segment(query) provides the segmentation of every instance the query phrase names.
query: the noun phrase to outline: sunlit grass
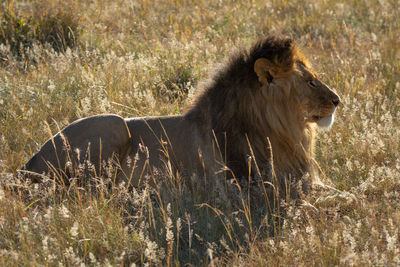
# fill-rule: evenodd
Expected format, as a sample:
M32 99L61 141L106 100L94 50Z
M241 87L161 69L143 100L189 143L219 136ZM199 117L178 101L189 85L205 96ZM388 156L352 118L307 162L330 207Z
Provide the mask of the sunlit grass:
M72 10L64 10L76 24L77 37L73 46L67 46L59 53L50 45L34 41L23 55L15 53L10 43L0 44L0 174L2 185L0 192L0 265L98 265L143 264L164 265L205 264L227 265L372 266L400 264L400 244L398 228L400 224L400 18L400 5L397 0L303 1L186 1L96 1L75 1ZM45 140L75 119L99 113L113 113L125 116L180 114L195 92L196 84L201 80L236 47L247 47L259 37L270 33L285 33L297 40L324 81L337 91L342 98L334 127L328 132L320 132L316 150L316 159L321 169L321 179L332 188L316 186L301 205L290 204L279 231L272 236L273 230L256 233L243 214L230 214L225 210L217 216L218 211L196 205L208 194L199 190L198 195L189 195L184 189L171 185L168 192L170 205L163 202L162 196L145 188L132 192L120 187L100 186L92 191L72 184L69 188L54 187L51 182L38 188L32 185L22 191L9 186L12 176L39 148ZM29 16L36 7L32 1L10 1L18 11L17 16ZM46 1L49 10L57 10L58 1Z

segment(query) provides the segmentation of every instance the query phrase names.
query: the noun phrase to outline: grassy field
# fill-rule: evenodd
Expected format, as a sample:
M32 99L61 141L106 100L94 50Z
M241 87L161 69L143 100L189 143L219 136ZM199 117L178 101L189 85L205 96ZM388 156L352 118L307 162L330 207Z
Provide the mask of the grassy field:
M86 1L12 1L0 3L0 265L5 266L85 266L168 265L263 266L400 266L400 2L396 0L232 1L181 0L149 1L96 0ZM146 189L131 192L120 186L110 186L107 179L91 191L73 184L67 188L49 184L32 185L23 190L15 190L13 175L40 147L54 133L76 119L99 113L114 113L125 117L181 113L196 92L196 84L207 76L210 70L232 52L233 47L248 47L259 37L272 33L283 33L294 37L324 81L338 92L342 99L334 126L329 132L319 132L315 156L321 170L321 178L330 188L317 186L305 197L303 205L289 203L283 223L272 235L256 229L239 215L228 215L196 204L196 195L188 195L176 185L171 185L172 202L164 206L161 195Z

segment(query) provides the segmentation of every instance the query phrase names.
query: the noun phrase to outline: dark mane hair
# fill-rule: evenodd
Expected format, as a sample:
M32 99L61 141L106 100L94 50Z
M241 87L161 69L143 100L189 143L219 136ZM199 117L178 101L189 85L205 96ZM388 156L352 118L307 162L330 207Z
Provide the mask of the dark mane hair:
M200 93L195 102L201 102L205 94L212 94L211 99L217 103L221 103L220 97L226 98L231 93L235 91L232 86L237 87L243 85L247 88L252 88L259 83L256 73L254 71L254 64L257 59L261 58L265 58L276 64L278 66L285 71L292 69L295 61L295 56L299 57L300 56L291 37L280 35L272 35L259 39L257 43L249 50L243 49L243 48L236 51L227 59L223 66L215 70L210 80L201 85L199 89Z
M288 133L286 128L280 129L260 113L269 113L270 117L274 115L276 103L263 103L263 106L256 104L261 85L254 70L254 65L257 59L263 58L267 59L283 72L290 72L294 67L296 60L304 61L303 56L297 49L295 43L289 36L273 35L261 39L249 49L241 49L233 53L221 67L215 70L210 80L200 86L200 93L189 110L187 111L186 116L203 122L204 130L213 129L225 161L227 165L236 176L248 176L249 167L246 158L250 154L249 145L253 146L256 160L264 162L269 161L270 153L267 138L270 138L273 148L279 153L288 153L287 160L293 159L291 165L276 168L289 171L300 175L309 170L310 163L313 131L302 125L293 130L293 137ZM282 122L292 123L292 117L284 118L285 115L277 114L282 117ZM307 151L294 151L300 142Z

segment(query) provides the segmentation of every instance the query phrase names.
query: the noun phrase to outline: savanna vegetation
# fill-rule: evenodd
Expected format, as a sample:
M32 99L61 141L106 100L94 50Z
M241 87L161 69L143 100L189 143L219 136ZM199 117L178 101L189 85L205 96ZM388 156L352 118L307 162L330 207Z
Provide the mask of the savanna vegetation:
M145 0L135 1L109 0L74 1L70 0L20 1L7 0L0 3L0 264L4 266L99 266L165 265L264 266L400 266L400 39L400 2L396 0L234 1ZM316 160L324 186L316 184L308 195L303 196L301 201L284 203L285 213L271 212L261 224L256 224L249 215L251 203L243 202L242 209L232 212L199 202L209 192L200 189L190 195L172 173L168 193L145 187L137 190L114 184L111 171L88 188L72 181L67 187L49 181L39 184L26 184L14 178L16 172L40 147L53 134L76 119L100 113L114 113L125 117L176 114L181 113L196 93L196 85L236 47L248 47L259 37L271 33L284 33L295 39L324 81L338 92L342 99L334 125L329 132L320 131L316 146Z

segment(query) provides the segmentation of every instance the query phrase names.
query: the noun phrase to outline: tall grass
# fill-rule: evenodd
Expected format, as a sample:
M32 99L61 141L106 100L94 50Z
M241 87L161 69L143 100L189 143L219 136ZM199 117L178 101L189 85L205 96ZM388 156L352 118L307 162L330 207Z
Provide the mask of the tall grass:
M397 0L304 1L156 1L71 1L63 2L48 0L40 3L33 1L9 1L1 4L0 62L0 264L5 266L20 265L129 265L133 263L155 265L221 265L378 266L395 266L400 264L400 179L400 4ZM272 214L283 220L258 218L246 198L247 188L231 188L238 195L236 209L222 205L216 206L198 205L206 202L207 189L189 193L173 172L158 175L157 179L164 182L163 189L144 187L128 191L124 186L112 185L112 176L103 176L94 187L81 187L73 182L68 186L58 186L49 181L39 185L16 184L13 175L39 148L47 138L75 119L99 113L114 113L124 116L179 114L191 100L198 82L235 47L248 46L259 37L274 32L290 34L298 41L325 82L338 91L342 98L334 127L328 132L319 132L316 155L324 186L316 184L301 204L287 203L285 214ZM253 218L262 221L255 225Z
M73 1L46 1L34 2L28 5L11 0L3 2L0 6L1 11L0 24L0 42L9 46L11 52L21 60L26 59L29 55L29 51L34 44L41 45L48 45L56 51L64 51L69 47L74 47L77 43L79 36L80 13ZM7 65L7 53L2 55L4 61ZM31 62L26 62L25 68Z

